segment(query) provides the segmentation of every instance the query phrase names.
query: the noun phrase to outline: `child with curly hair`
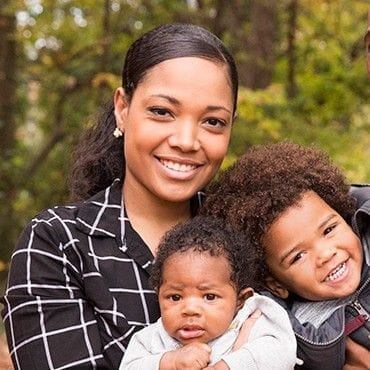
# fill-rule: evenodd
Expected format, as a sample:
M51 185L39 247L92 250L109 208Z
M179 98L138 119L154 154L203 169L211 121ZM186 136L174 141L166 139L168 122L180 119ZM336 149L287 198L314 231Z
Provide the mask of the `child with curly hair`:
M370 188L366 186L350 189L343 174L329 159L325 153L312 146L306 147L289 142L253 147L219 178L209 189L202 213L219 217L250 237L251 242L248 253L264 253L264 286L288 312L298 341L298 357L304 361L302 369L342 369L346 362L345 353L345 340L348 335L363 348L367 363L364 368L369 368L370 330ZM354 192L359 197L357 206Z
M164 362L171 363L171 369L293 369L296 362L296 342L287 314L282 307L268 297L255 294L252 287L258 287L261 280L259 256L253 253L247 253L247 244L243 235L237 233L223 222L215 218L198 216L175 227L166 234L159 247L150 280L157 291L162 317L155 323L134 334L125 353L119 369L131 370L136 369L165 369ZM252 327L246 343L240 344L236 342L239 330L245 319L257 309L261 310L261 314Z

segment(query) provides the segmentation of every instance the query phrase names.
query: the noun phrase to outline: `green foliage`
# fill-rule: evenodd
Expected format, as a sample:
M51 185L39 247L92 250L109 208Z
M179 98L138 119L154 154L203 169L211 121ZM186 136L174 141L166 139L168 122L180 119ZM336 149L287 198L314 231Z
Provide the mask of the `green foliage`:
M106 0L37 0L23 1L4 2L0 9L1 14L16 14L18 21L15 37L18 42L16 112L16 141L9 156L0 162L0 200L6 205L0 208L1 245L0 258L7 261L16 238L26 222L44 208L69 201L66 181L73 148L80 133L100 106L112 97L113 90L120 85L120 76L124 54L131 42L148 29L165 22L189 21L211 27L226 23L217 12L222 2L210 0L200 2L203 6L198 8L188 5L196 2L181 0L109 0L108 12L104 10ZM303 0L299 2L296 38L296 57L295 74L298 90L297 97L287 99L286 91L288 63L287 54L287 0L278 3L280 26L276 32L277 58L272 82L267 89L253 91L241 86L238 113L229 154L223 165L228 166L251 145L290 139L300 143L314 143L328 151L335 161L346 173L351 182L370 182L370 168L366 165L370 154L370 84L366 77L363 35L366 28L367 1L337 0ZM234 27L228 27L221 35L242 64L248 53L243 44L239 44ZM241 29L248 33L251 28L250 14L246 16ZM47 142L54 145L39 158L39 153L46 148ZM248 6L251 0L237 1ZM52 142L53 135L57 135L57 141Z

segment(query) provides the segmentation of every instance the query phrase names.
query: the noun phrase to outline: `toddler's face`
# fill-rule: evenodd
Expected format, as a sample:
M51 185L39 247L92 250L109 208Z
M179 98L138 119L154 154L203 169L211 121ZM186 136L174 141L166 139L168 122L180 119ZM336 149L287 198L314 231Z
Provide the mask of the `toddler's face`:
M266 236L265 243L267 258L267 262L273 278L271 283L273 287L277 280L282 287L289 291L309 300L325 300L345 297L353 293L357 288L360 282L363 257L361 245L359 239L342 217L314 192L308 190L298 204L287 209L273 224Z
M240 306L245 301L241 294L239 298L230 278L231 274L229 263L224 256L212 256L207 252L188 251L183 253L176 253L168 258L163 267L163 282L159 289L159 300L163 325L168 333L184 345L193 342L207 343L223 334L228 328Z

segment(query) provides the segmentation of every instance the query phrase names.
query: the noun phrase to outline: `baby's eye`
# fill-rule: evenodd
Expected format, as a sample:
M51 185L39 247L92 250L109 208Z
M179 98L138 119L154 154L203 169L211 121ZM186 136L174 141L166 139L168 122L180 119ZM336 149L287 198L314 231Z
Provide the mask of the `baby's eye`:
M177 294L173 294L175 295L171 295L170 298L169 296L170 300L175 301L179 301L181 298L181 296Z
M293 264L300 260L303 257L304 253L305 252L300 252L296 254L291 261L291 264Z
M209 294L211 293L205 295L205 299L209 301L212 301L216 299L216 295L214 294Z
M325 235L326 235L333 231L337 225L335 224L330 226L326 228L325 227L324 234Z

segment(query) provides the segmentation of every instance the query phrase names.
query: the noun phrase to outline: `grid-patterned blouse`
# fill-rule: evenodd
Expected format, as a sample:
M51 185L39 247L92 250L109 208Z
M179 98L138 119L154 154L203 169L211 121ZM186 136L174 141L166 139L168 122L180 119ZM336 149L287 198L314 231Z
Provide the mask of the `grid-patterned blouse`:
M111 186L82 204L48 209L32 220L22 234L12 257L7 291L2 300L4 307L2 314L13 361L18 369L57 369L72 368L81 369L104 368L118 368L126 346L133 332L157 320L160 314L155 293L149 286L148 281L153 255L141 238L132 228L125 212L121 197L122 182L116 180Z

